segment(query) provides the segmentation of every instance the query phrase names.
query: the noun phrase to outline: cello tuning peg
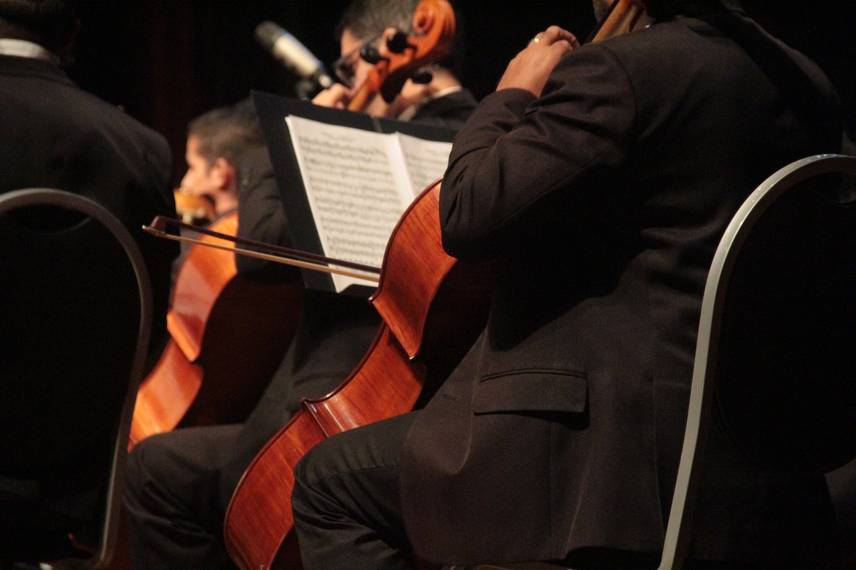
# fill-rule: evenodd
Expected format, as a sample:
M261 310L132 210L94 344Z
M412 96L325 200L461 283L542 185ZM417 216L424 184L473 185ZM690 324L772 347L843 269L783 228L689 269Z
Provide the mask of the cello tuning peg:
M424 85L430 83L433 79L433 75L431 71L427 69L423 69L418 71L411 76L411 80L415 83Z
M372 65L379 63L384 58L376 47L366 44L360 50L360 56L363 60Z
M386 41L388 50L393 53L403 53L411 45L408 40L408 36L403 32L397 31L392 36L388 37Z

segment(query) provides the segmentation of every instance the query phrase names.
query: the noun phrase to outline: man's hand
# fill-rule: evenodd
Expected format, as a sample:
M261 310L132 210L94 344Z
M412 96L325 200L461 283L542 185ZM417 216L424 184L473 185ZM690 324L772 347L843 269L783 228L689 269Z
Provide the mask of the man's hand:
M321 106L342 109L346 108L351 94L349 88L339 83L335 83L330 87L320 92L312 99L312 103Z
M563 55L580 45L576 37L568 31L554 25L534 37L526 48L519 52L509 64L498 85L497 90L512 88L518 88L526 90L538 97L541 93L548 77Z

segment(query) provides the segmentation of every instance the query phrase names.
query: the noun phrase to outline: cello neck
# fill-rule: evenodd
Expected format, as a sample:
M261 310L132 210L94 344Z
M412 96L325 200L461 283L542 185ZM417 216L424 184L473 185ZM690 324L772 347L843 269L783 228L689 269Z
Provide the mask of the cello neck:
M411 22L411 31L407 34L401 32L390 38L383 38L378 60L363 81L357 88L348 106L349 111L363 111L378 93L387 103L391 102L411 76L426 66L442 59L451 49L456 29L455 13L448 0L421 0L415 9Z
M596 43L612 37L627 33L635 29L645 11L643 0L615 0L608 11L607 15L593 33L588 40L592 43Z

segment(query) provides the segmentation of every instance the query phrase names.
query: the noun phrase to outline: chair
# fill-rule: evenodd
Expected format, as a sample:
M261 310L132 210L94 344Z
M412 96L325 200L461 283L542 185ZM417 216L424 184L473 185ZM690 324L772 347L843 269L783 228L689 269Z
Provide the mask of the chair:
M85 197L53 189L26 189L0 194L0 246L3 252L0 273L0 302L4 340L0 345L0 546L0 564L66 559L75 566L104 567L110 562L116 540L124 460L137 387L142 375L152 322L152 294L148 273L138 246L122 223L102 206Z
M699 464L714 407L734 440L750 455L766 466L827 472L856 458L856 361L852 357L856 303L856 156L816 155L788 164L764 181L740 207L722 237L708 275L702 304L685 438L659 570L681 568L691 540L694 501L701 474ZM799 422L807 409L818 412Z
M684 441L659 570L681 569L686 561L693 530L693 510L702 472L700 464L713 414L717 414L731 440L762 465L776 469L827 472L856 458L856 361L852 354L856 346L856 165L856 156L819 155L792 162L769 177L747 198L726 229L713 259L703 296ZM536 562L511 564L481 564L470 568L485 570L539 570L569 566Z

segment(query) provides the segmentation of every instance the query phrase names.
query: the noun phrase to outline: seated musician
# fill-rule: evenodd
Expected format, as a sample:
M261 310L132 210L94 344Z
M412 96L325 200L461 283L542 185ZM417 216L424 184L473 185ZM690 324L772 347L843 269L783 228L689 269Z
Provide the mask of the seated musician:
M264 143L257 117L252 107L244 103L211 110L191 121L188 126L185 155L188 168L181 181L180 190L188 195L209 200L213 206L215 218L237 209L240 177L239 160L242 155L254 147L262 147Z
M238 209L240 183L242 176L240 165L241 159L255 149L265 150L264 141L255 111L249 102L242 102L234 105L215 108L195 118L188 124L185 155L187 169L181 181L179 190L176 194L176 210L184 218L187 210L191 213L190 221L196 218L196 212L202 213L201 218L212 223L223 216ZM189 247L182 242L182 255L173 265L174 274L182 264Z
M555 26L539 33L509 64L494 93L485 98L456 138L441 192L440 215L445 250L465 260L496 258L502 263L486 331L425 409L325 439L297 466L293 510L304 569L410 568L413 557L449 564L562 559L574 568L654 568L662 545L683 433L701 297L708 268L723 230L744 198L770 173L800 157L839 150L841 131L833 88L817 67L758 28L729 1L646 2L651 26L579 48L573 35ZM833 552L834 522L822 476L760 471L737 452L716 425L709 445L721 468L702 488L692 557L716 568L810 568ZM757 44L769 46L791 67L775 67L749 55ZM805 101L779 86L793 81L812 86Z
M149 438L137 446L129 458L124 498L129 517L132 566L147 570L183 568L219 568L231 566L222 541L225 510L234 488L250 461L272 435L299 409L301 397L320 397L343 381L366 351L377 330L380 319L366 300L306 289L298 331L284 359L254 411L243 424L182 429ZM343 105L366 75L371 66L354 55L354 46L379 43L381 34L390 27L408 30L416 2L412 0L354 0L342 17L340 27L343 60L340 66L350 86L336 86L318 95L316 104ZM251 149L238 159L241 179L239 201L239 236L287 246L286 220L266 149ZM405 86L406 104L398 101L390 105L375 101L367 111L376 116L399 117L402 112L419 105L409 120L430 122L452 128L461 126L476 102L447 69L436 68L431 83ZM262 261L240 257L235 259L240 273L254 275L271 269Z

